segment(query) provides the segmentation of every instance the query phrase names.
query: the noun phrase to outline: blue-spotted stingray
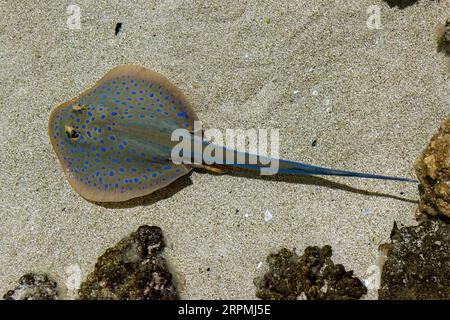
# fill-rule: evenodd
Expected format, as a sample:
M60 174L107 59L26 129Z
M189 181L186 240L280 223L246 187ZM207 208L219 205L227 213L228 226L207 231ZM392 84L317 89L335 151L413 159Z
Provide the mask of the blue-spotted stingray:
M176 129L182 128L194 133L194 123L198 118L182 92L161 74L138 66L125 65L114 68L90 88L77 97L62 104L53 110L50 116L48 130L52 145L70 185L83 197L93 202L119 202L146 195L164 187L190 172L194 166L186 164L175 164L171 159L171 151L177 142L171 140L171 134ZM303 175L333 175L415 182L411 179L338 170L279 159L279 173ZM262 165L229 164L243 168L254 170L261 169ZM237 153L239 152L223 148L228 152ZM259 157L256 155L245 154L249 157ZM221 170L210 166L211 170ZM199 142L205 146L207 142Z

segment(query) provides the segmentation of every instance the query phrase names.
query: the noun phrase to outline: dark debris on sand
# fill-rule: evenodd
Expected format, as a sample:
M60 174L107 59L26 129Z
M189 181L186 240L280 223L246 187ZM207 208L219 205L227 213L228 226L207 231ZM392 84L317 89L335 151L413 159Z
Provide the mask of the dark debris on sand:
M394 7L398 7L399 9L403 9L416 3L419 0L384 0L391 8Z
M172 300L177 299L177 294L176 289L172 281L172 276L168 269L165 261L161 254L165 246L161 229L155 226L149 226L145 225L138 228L138 230L122 240L113 247L108 249L101 257L99 257L94 270L81 285L79 292L79 299L106 299L123 300L127 299L140 300Z
M367 293L367 289L359 279L353 276L353 271L346 271L344 267L340 264L335 265L331 259L332 253L332 248L328 245L321 248L314 246L307 247L303 255L299 257L296 253L285 248L281 249L277 254L270 254L267 259L269 266L269 272L254 281L257 288L256 295L258 298L276 300L286 299L293 300L299 299L318 300L345 300L358 299L363 295Z
M48 275L45 274L29 273L22 276L19 280L19 284L13 289L8 291L3 297L3 299L8 300L55 300L59 299L58 285L54 280L50 279Z
M383 299L387 300L394 299L412 299L416 300L431 299L450 299L450 225L439 219L425 219L417 226L404 227L397 229L395 225L391 235L391 242L387 254L387 259L383 267L381 281L381 287L379 291L379 299Z

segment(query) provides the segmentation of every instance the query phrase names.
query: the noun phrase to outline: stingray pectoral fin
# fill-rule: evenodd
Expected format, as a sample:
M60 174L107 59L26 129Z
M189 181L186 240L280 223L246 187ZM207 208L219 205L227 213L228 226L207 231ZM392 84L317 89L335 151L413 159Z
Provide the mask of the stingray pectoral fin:
M83 178L84 175L66 171L67 178L72 188L84 198L90 201L97 202L120 202L147 195L165 187L181 177L189 173L192 169L183 165L175 165L171 162L155 164L155 170L148 173L133 176L125 175L124 184L116 186L109 175L101 177L99 176L94 178L97 182L95 187L90 184L86 184Z
M163 75L159 73L149 69L136 65L122 65L116 67L112 69L106 74L98 81L97 86L115 79L134 79L143 80L150 83L154 83L164 87L167 90L183 102L183 109L187 114L192 122L199 119L198 118L183 92L180 90Z

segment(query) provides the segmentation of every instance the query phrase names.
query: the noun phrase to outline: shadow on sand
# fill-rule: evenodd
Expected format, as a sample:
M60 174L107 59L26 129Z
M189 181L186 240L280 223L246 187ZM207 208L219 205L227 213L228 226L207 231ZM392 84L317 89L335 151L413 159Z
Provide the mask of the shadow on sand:
M374 197L383 197L411 203L418 204L418 200L409 199L404 197L380 192L374 192L356 188L349 185L336 182L317 176L313 176L291 175L281 174L270 176L259 175L259 171L253 171L237 168L230 168L226 174L238 177L244 177L250 179L260 179L268 181L274 181L288 183L308 185L312 185L354 193ZM166 187L148 195L136 198L123 202L92 202L98 205L108 208L126 208L150 205L162 200L169 198L173 195L185 188L193 184L189 174L180 178ZM201 169L195 169L197 172L214 176L219 174ZM354 178L348 178L350 183Z

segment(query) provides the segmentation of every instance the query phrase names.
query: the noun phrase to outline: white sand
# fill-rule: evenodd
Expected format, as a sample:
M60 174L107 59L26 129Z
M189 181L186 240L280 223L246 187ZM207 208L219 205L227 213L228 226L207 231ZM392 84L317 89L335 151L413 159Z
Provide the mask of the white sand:
M281 155L289 159L346 169L413 177L413 163L442 119L449 115L450 87L444 58L437 54L433 34L437 23L445 21L449 6L449 1L432 2L424 0L404 10L391 9L382 0L344 1L282 1L226 1L147 1L75 1L81 7L82 27L78 32L66 28L68 2L48 1L30 2L7 0L0 3L0 129L0 222L0 294L13 287L20 276L29 271L46 270L64 282L68 265L79 265L84 276L92 270L98 256L141 224L158 225L163 229L168 245L166 255L179 283L182 298L254 298L253 278L265 269L256 267L270 252L285 247L302 250L309 245L332 245L335 259L363 278L376 259L378 243L388 239L394 221L412 225L416 204L394 198L418 199L417 187L412 184L344 178L273 180L194 173L191 177L192 183L168 198L125 209L109 209L87 202L70 188L51 148L47 134L47 121L51 109L87 88L114 66L125 63L139 64L163 73L184 91L205 123L211 128L280 128ZM369 30L366 25L368 6L380 5L383 30ZM116 37L113 32L117 22L123 22L123 32ZM264 213L268 208L273 219L265 223ZM372 290L367 298L377 298ZM317 147L310 145L317 138Z

